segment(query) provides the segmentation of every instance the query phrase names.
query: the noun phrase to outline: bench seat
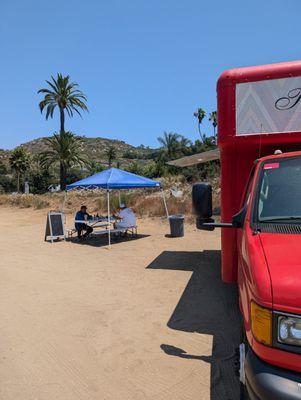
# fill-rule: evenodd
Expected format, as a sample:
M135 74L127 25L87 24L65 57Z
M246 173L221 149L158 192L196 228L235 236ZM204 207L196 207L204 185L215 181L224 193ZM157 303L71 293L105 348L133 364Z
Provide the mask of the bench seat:
M93 231L91 235L104 235L109 233L109 230L107 229L105 230ZM110 230L111 234L114 233L118 233L122 232L120 233L127 231L124 229L112 229Z
M114 229L116 228L110 230L111 234L118 233L126 233L130 232L133 235L137 236L137 226L131 226L133 227L118 228ZM105 230L99 230L101 231L96 230L92 232L92 235L103 235L108 234L109 230L107 229Z
M131 226L129 227L112 229L110 230L111 234L122 233L131 233L132 236L137 236L137 226ZM76 235L77 231L75 228L70 228L66 229L67 238L72 238L75 233ZM98 236L99 235L104 235L108 234L109 230L107 229L103 230L94 230L92 233L92 235Z

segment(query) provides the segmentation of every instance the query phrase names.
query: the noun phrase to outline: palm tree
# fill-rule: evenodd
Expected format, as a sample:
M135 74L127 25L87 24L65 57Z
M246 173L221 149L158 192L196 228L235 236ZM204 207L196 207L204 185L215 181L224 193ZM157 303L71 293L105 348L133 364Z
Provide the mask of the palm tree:
M60 116L60 133L65 133L65 112L66 110L69 117L73 117L74 112L81 116L81 110L88 111L86 103L87 99L85 95L77 88L78 84L74 82L70 82L70 75L64 76L58 72L56 80L52 75L51 77L51 81L46 80L46 82L50 88L42 88L37 92L45 94L44 99L39 104L41 114L46 107L46 121L50 116L52 119L56 106L59 110Z
M92 160L87 164L87 168L90 175L93 175L97 173L101 172L106 168L102 164L94 160Z
M202 122L206 115L206 113L202 108L198 108L196 112L194 112L194 118L195 116L198 120L198 127L199 133L202 139L202 136L200 128Z
M67 173L69 168L74 165L84 165L87 161L82 152L82 139L76 136L71 132L62 132L59 134L55 133L52 138L46 138L46 141L51 149L46 151L42 154L41 161L42 166L47 167L54 164L59 163L60 167L60 180L61 190L65 190L66 186Z
M52 75L51 77L51 81L45 80L49 87L41 89L37 92L45 94L44 99L39 103L39 107L42 114L45 108L46 110L46 121L49 117L53 118L55 109L58 108L60 115L60 135L65 134L65 110L70 118L74 116L74 112L81 116L81 111L89 111L86 104L87 98L78 88L78 84L70 81L70 75L64 76L58 72L56 80ZM64 188L66 183L63 179L64 167L60 166L60 180L61 188Z
M179 145L179 149L184 155L188 153L192 144L192 142L187 138L182 135L180 136Z
M159 152L156 157L154 161L154 167L152 173L154 178L155 177L161 177L166 175L166 174L170 169L170 167L165 163L168 161L165 153Z
M22 147L17 147L12 153L9 159L9 163L12 170L16 173L17 177L17 192L21 191L20 190L20 179L22 174L29 168L30 162L30 157L26 150Z
M179 150L179 140L181 139L181 135L172 132L166 133L168 132L164 132L163 137L158 137L157 139L161 145L169 160L170 160L176 157Z
M105 154L107 158L108 162L109 169L110 168L111 168L113 160L117 159L116 158L116 150L113 146L109 146L105 151Z
M214 129L214 138L216 135L217 119L217 113L216 111L212 111L209 115L209 121L211 121Z

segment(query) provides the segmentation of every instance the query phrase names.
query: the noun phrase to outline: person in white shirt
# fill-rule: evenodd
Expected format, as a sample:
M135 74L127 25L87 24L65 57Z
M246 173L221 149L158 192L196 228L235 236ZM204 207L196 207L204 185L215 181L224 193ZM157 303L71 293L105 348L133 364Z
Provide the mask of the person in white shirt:
M121 220L121 221L116 223L116 228L119 229L132 227L136 226L136 218L135 214L132 209L127 207L126 204L122 203L121 205L120 203L120 209L119 213L117 213L118 218L122 219Z

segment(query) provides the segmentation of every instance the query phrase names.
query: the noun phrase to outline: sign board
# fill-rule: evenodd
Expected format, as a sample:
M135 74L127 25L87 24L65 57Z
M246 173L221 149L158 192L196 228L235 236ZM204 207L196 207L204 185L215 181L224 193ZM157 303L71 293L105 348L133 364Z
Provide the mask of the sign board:
M236 136L246 135L274 133L297 132L301 132L301 76L299 77L293 77L278 79L273 79L254 82L240 83L236 85Z
M30 184L26 181L24 185L24 192L25 194L29 194L30 190L29 185Z
M56 239L60 238L65 239L64 218L64 214L59 212L49 212L47 216L45 235L45 241L47 240L51 240L51 242Z

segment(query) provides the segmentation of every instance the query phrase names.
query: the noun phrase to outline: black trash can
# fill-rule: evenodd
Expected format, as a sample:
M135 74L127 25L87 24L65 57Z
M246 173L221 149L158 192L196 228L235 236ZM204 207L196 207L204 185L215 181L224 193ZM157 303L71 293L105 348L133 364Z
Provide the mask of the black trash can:
M171 237L183 237L184 235L184 215L173 215L169 216L170 229L170 233Z

